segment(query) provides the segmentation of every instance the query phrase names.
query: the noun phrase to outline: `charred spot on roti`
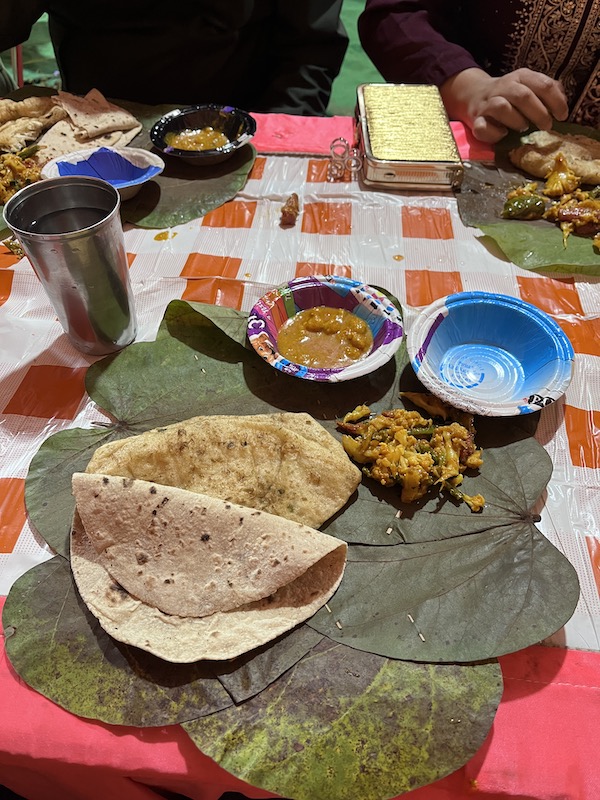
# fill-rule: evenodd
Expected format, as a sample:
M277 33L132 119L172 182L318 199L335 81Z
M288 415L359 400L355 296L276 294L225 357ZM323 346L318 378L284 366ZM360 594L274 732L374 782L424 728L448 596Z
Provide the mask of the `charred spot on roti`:
M124 478L122 479L123 487L126 488L130 488L133 484L133 478Z
M210 535L207 533L203 533L200 538L202 542L206 542L210 540Z
M150 494L155 494L157 493L157 489L156 486L151 486L149 490Z
M104 485L108 485L110 483L110 479L108 477L104 476L102 480L102 482Z
M143 565L149 561L149 555L143 552L138 552L136 555L136 560L139 565Z

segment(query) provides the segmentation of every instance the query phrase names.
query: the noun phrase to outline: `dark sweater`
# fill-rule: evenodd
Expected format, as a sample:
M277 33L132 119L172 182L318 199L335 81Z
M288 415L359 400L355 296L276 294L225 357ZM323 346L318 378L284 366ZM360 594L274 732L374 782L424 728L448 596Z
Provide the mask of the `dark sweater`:
M324 114L334 78L338 73L347 47L347 37L339 17L342 0L311 0L302 3L289 0L178 0L174 2L147 0L2 0L0 7L0 51L26 40L35 21L46 11L49 16L49 26L64 89L80 95L95 87L106 96L155 104L221 102L256 111L276 111L301 114Z

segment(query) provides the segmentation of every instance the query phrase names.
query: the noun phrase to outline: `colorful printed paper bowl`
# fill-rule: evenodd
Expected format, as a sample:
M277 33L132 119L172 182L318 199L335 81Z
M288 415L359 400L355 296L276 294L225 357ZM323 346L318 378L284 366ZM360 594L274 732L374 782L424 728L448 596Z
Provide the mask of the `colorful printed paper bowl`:
M211 165L222 162L231 156L244 145L249 142L256 132L256 121L246 112L235 107L212 104L203 104L175 110L167 113L154 124L150 132L150 138L155 147L165 155L176 157L187 163L199 166ZM168 133L176 133L189 129L196 131L206 127L210 127L225 134L229 143L218 148L194 151L176 148L168 145L165 139Z
M97 147L78 151L55 158L44 165L41 173L43 178L52 178L64 176L82 176L100 178L111 184L118 190L122 200L130 199L140 190L143 185L161 173L165 168L164 160L155 154L143 149L126 147L122 148Z
M249 340L258 354L277 370L301 379L324 382L336 382L354 379L372 372L385 364L393 358L400 345L403 335L402 319L399 310L381 293L360 281L336 276L311 276L294 279L268 292L256 304L249 315L247 331ZM342 368L328 369L307 367L288 360L279 353L277 347L278 332L284 324L298 312L318 306L325 306L344 309L367 321L373 335L373 345L370 352L360 360Z
M465 292L451 295L435 302L421 313L407 334L407 349L414 370L425 387L444 401L458 408L486 416L513 416L535 412L560 398L570 384L574 353L570 342L558 324L538 308L514 297L484 292Z

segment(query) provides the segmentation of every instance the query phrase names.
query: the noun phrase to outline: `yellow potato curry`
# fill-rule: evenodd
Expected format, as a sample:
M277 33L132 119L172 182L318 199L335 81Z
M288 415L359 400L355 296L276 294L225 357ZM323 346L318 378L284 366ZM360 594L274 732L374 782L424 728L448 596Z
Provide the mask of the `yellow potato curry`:
M215 149L223 146L229 143L227 136L221 131L217 130L210 126L205 126L204 128L198 129L187 129L177 132L170 132L165 135L165 141L168 146L183 150L194 151L198 151Z
M359 360L369 353L373 344L373 336L367 323L356 315L344 309L320 306L299 312L287 321L279 332L277 344L278 350L284 357L295 363L314 368L341 368Z
M439 425L417 412L397 408L372 416L369 406L363 405L346 415L337 427L343 432L342 443L349 456L361 467L363 474L375 480L384 487L401 486L401 502L410 503L420 500L433 487L438 487L460 502L465 502L473 512L481 511L486 503L481 495L470 496L460 490L466 469L478 469L482 464L482 450L475 447L472 415L457 411L462 423L447 420ZM418 394L410 397L418 405Z
M17 191L26 186L41 179L41 172L37 163L31 158L22 156L18 154L7 153L0 155L0 205L4 205Z

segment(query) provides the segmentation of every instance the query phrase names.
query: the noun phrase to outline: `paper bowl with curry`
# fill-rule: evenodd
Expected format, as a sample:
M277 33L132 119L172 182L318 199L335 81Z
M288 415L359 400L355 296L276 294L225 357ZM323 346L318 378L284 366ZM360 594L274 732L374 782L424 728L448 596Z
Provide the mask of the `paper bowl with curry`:
M250 344L264 360L277 370L302 379L323 382L337 382L358 378L383 366L393 358L399 347L403 336L402 318L399 311L384 294L357 280L338 276L328 275L297 278L269 291L254 306L249 316L247 331Z
M171 111L159 119L151 128L150 137L153 144L162 154L180 159L187 163L199 166L212 165L226 160L252 139L256 131L256 121L246 112L232 106L212 104L204 104Z

